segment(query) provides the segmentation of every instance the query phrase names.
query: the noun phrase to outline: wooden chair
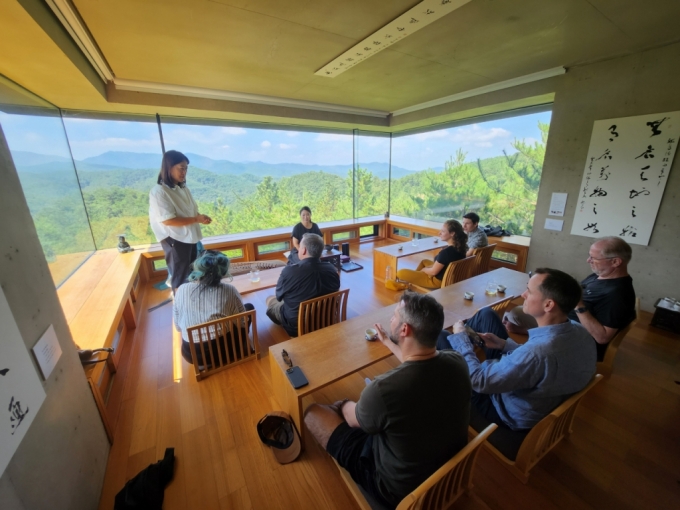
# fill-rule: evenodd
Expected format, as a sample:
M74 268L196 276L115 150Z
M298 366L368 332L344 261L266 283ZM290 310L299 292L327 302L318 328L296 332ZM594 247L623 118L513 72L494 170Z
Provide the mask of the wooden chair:
M488 306L492 308L497 315L502 318L504 314L513 304L512 301L518 296L511 295L500 300Z
M298 337L306 334L346 320L346 312L349 289L345 289L317 298L305 301L300 304L298 319Z
M196 376L199 381L215 373L245 362L251 360L260 358L259 344L257 335L256 316L256 310L251 310L224 318L204 323L187 329L192 360ZM249 336L246 325L249 317L251 321L252 342ZM224 341L211 341L210 331L214 332L213 337L217 336ZM200 362L196 353L200 353Z
M597 372L601 374L606 378L610 377L613 370L613 362L620 345L622 341L633 327L634 327L640 315L640 298L636 298L635 308L636 318L627 326L617 332L610 342L605 353L603 361L597 363Z
M442 281L441 288L460 282L470 277L475 265L476 258L475 255L450 263L446 270ZM431 292L433 289L426 288L414 284L410 284L410 289L423 293Z
M474 249L473 256L477 257L476 264L470 276L477 276L484 273L488 272L490 260L496 245L495 243L489 245L485 247L479 248Z
M523 483L528 483L529 471L558 443L572 432L572 426L576 411L581 400L603 377L601 374L595 374L589 384L581 391L573 395L532 428L522 443L515 461L511 461L492 445L487 442L483 445L500 460L503 465ZM472 436L478 433L470 427L469 431Z
M400 502L396 510L438 510L448 509L458 498L464 492L470 492L473 486L472 477L477 455L480 448L490 434L497 428L497 424L490 424L447 462ZM370 510L375 507L370 505L361 488L356 484L347 471L338 465L342 477L359 506L363 510Z

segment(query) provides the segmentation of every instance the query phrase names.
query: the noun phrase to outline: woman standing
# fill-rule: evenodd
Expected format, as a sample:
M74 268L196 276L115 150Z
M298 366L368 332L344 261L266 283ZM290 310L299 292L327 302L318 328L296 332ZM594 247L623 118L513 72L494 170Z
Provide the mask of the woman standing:
M297 263L300 261L298 254L299 244L304 234L309 233L317 234L323 238L323 235L317 224L311 221L311 209L307 206L303 206L299 212L301 221L293 228L291 240L293 245L289 257L289 261L292 263Z
M434 261L426 259L422 260L415 271L408 269L400 269L397 273L397 278L403 281L415 284L422 287L431 288L440 288L444 275L449 264L452 262L465 258L467 249L467 235L458 221L452 219L447 221L443 224L438 237L449 245L442 249L435 258Z
M182 355L187 362L192 363L191 351L187 332L187 328L254 309L253 305L248 303L243 304L241 296L234 286L221 280L229 275L230 260L219 251L207 250L193 262L193 270L188 278L190 282L178 289L174 299L173 308L173 315L176 328L182 335ZM213 352L217 353L217 340L221 341L220 352L225 353L229 351L233 360L235 354L239 354L240 347L234 352L231 341L231 332L219 337L213 328L210 333ZM248 336L247 331L250 325L242 324L243 331L241 335L245 342ZM198 364L204 365L201 351L197 350ZM253 347L246 344L242 346L244 352Z
M211 224L211 218L198 212L198 207L186 185L186 178L189 161L185 155L178 151L170 150L163 155L162 164L157 183L150 192L150 202L149 213L151 228L163 248L168 269L171 276L171 286L174 293L186 280L191 270L191 264L197 257L197 243L203 238L199 224Z

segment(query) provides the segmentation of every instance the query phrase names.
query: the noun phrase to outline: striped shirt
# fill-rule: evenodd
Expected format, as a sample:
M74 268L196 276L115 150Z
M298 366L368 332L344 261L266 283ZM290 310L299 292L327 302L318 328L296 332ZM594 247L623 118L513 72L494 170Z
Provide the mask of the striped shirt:
M174 297L173 314L176 329L181 332L183 340L188 342L187 328L210 321L241 313L245 311L241 296L234 286L223 282L217 287L205 287L201 290L198 283L191 282L180 286L177 290ZM215 339L215 330L211 327L210 334L211 339Z

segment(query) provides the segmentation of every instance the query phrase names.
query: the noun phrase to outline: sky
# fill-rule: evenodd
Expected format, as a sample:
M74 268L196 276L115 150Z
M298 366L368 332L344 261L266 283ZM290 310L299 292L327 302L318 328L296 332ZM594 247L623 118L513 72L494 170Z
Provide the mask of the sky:
M166 148L234 162L259 161L270 163L298 163L320 165L352 165L353 142L351 134L314 133L298 131L216 126L201 126L166 123L162 127ZM441 167L460 148L466 153L468 161L501 155L504 148L509 154L515 151L510 145L514 139L523 139L528 142L540 140L539 121L549 124L552 112L534 114L393 138L392 165L412 170ZM65 118L64 123L74 158L80 160L110 151L153 153L162 154L157 123ZM0 121L11 149L63 156L68 156L68 145L59 118L13 115L0 112ZM359 164L373 162L389 163L389 138L362 134L356 139Z

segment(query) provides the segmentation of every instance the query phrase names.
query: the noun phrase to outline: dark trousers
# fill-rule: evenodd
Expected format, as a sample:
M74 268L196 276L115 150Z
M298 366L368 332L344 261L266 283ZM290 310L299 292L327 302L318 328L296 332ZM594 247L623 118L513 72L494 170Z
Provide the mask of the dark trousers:
M478 333L492 333L503 339L507 339L508 335L507 331L501 320L498 316L489 306L480 310L470 319L466 323L472 330ZM451 346L447 339L451 333L443 329L438 338L437 345L437 350L451 350ZM485 354L487 359L498 359L501 355L501 351L496 349L485 349Z
M186 282L187 278L191 271L193 262L197 256L197 245L181 242L169 237L160 242L164 252L167 266L171 276L171 286L173 290L178 288L181 285Z

